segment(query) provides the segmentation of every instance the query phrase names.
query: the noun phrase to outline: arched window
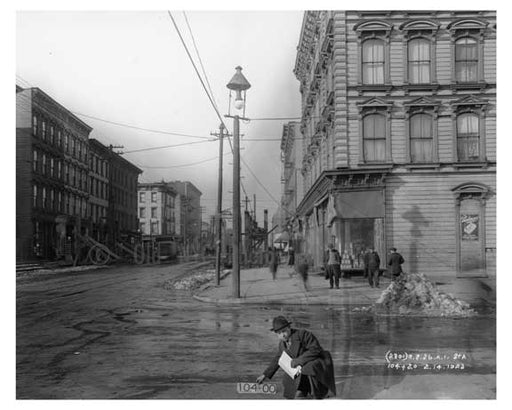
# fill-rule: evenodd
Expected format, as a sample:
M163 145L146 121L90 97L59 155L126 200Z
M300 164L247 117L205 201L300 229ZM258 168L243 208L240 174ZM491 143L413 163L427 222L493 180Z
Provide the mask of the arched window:
M433 162L433 134L432 117L427 114L416 114L410 117L410 146L411 162Z
M363 122L363 153L365 161L385 161L386 155L386 117L381 114L369 114L364 117Z
M457 152L459 161L470 160L478 160L480 156L479 147L480 143L479 126L479 117L473 113L465 113L457 116L456 126L457 132Z
M422 38L418 38L409 41L408 46L408 76L410 84L425 84L430 83L431 79L430 69L431 67L431 53L430 49L431 43L429 40Z
M455 69L456 81L461 82L476 82L478 79L478 55L477 42L475 39L468 37L458 39L455 43Z
M384 41L379 39L370 39L365 41L364 41L362 49L362 76L363 84L367 85L374 84L384 84L384 70L385 66L384 45Z

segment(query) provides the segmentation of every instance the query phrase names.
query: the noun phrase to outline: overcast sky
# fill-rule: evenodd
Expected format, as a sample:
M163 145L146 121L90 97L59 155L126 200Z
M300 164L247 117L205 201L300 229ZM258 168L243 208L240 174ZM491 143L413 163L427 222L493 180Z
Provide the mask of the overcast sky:
M210 133L217 132L220 122L204 90L167 11L41 11L17 11L16 32L16 77L18 85L39 87L93 128L91 136L106 144L121 145L125 157L144 170L139 181L189 180L200 189L206 217L215 211L218 173L218 141L209 141ZM246 117L252 118L299 117L300 113L299 84L293 73L303 14L303 11L192 11L188 12L174 11L172 15L204 80L201 66L194 47L194 40L221 115L227 114L229 98L226 86L239 64L252 87L247 93ZM280 199L280 141L284 120L255 120L241 125L242 147L242 184L251 201L256 193L258 218L261 224L264 207L272 216ZM231 208L232 194L232 156L228 143L225 143L223 208ZM112 124L98 119L136 127L200 137L195 138L144 131ZM190 144L177 147L129 153L134 150L177 144ZM233 128L232 119L224 118L230 132Z

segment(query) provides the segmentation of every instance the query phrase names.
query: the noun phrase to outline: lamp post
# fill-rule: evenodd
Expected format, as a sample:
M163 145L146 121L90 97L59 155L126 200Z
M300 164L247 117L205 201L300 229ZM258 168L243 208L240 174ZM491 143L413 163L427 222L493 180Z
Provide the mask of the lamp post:
M240 134L239 128L240 124L240 118L244 119L245 111L245 93L251 86L242 73L242 67L237 65L235 74L227 85L228 89L235 91L236 95L234 103L235 110L243 110L242 118L238 115L231 116L229 113L226 117L233 118L234 122L233 129L233 148L234 152L233 165L233 246L232 281L233 298L240 298L240 247L241 237L240 198L240 146L239 142Z

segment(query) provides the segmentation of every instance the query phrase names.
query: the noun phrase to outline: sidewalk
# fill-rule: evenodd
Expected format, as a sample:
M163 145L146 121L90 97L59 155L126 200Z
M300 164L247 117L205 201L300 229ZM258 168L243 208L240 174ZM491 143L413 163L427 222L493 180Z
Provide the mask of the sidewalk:
M262 268L244 269L240 271L240 299L233 298L232 291L232 276L228 275L223 279L218 287L214 283L210 283L201 288L194 296L197 300L210 303L225 304L294 304L323 305L360 307L372 305L390 283L390 279L380 276L380 288L371 288L366 278L355 276L349 279L340 278L340 289L329 289L329 281L324 279L324 275L310 274L308 279L309 291L305 290L300 276L294 274L293 268L286 265L279 265L276 280L272 280L272 276L267 267ZM495 280L490 278L480 279L463 279L452 277L431 277L427 275L428 279L437 285L438 289L470 304L489 307L495 306L496 301Z

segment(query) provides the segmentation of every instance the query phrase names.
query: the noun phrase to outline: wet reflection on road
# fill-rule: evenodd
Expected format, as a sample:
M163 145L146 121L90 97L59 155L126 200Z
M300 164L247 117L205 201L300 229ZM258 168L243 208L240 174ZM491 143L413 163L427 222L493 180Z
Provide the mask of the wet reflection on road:
M100 276L91 276L97 283L95 290L83 293L77 284L74 295L64 298L49 281L46 285L53 298L35 293L31 287L20 293L17 320L17 398L107 399L111 398L168 399L190 398L255 399L276 399L282 396L279 372L272 381L279 383L278 395L238 394L235 387L237 382L253 382L267 365L277 348L277 338L270 330L272 318L280 314L287 316L294 326L310 329L333 357L338 398L364 399L377 398L405 398L414 392L416 398L472 398L471 393L487 399L495 395L496 349L495 318L483 316L463 319L405 317L379 317L364 313L353 313L350 308L332 308L317 305L301 306L212 305L196 301L189 292L162 289L163 275L150 282L135 271L133 277L124 272L120 275L134 285L127 286L109 273L107 286L101 286ZM425 369L403 370L390 367L385 355L390 351L432 354L465 354L464 369ZM62 292L70 293L68 283L62 278Z

